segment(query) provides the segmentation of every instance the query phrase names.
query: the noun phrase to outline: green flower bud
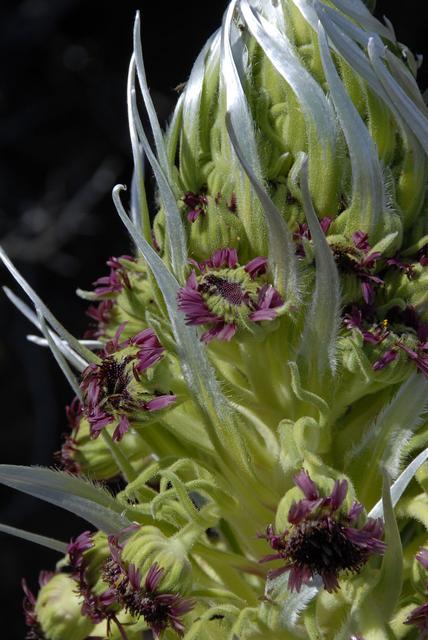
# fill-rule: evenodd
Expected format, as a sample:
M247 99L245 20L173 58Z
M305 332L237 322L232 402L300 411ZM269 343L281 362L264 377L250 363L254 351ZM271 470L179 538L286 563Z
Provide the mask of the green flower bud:
M76 584L72 577L66 574L56 574L40 589L35 606L35 612L40 625L47 640L84 640L92 633L93 623L81 614L82 599L76 593Z
M239 44L231 54L216 35L202 53L195 65L178 107L183 115L178 130L175 122L170 134L176 145L178 187L190 203L183 212L188 218L187 231L191 254L197 259L206 258L219 246L237 247L235 240L223 232L224 212L210 203L234 199L234 216L245 232L239 232L240 250L247 256L267 254L267 231L264 216L257 200L252 199L238 174L225 125L225 113L247 109L247 115L240 115L248 139L240 141L253 156L249 161L267 187L268 194L291 227L304 220L301 192L294 175L301 151L308 154L311 194L319 217L332 217L332 232L343 234L349 239L358 230L368 232L373 241L397 231L400 245L407 242L405 235L423 213L427 165L421 146L413 135L422 98L388 28L378 29L392 49L386 56L390 65L388 71L382 60L385 54L380 36L359 27L360 43L373 37L369 56L379 75L374 81L360 50L357 61L344 35L337 27L343 15L322 5L317 6L317 17L291 1L272 6L264 2L256 14L248 3L241 5L239 18L229 26L233 37L241 30ZM406 82L415 102L410 121L393 103L383 88ZM206 204L199 207L191 203L202 197ZM233 103L228 91L241 97ZM158 222L156 228L163 237L163 225ZM218 221L218 225L209 225L210 216Z

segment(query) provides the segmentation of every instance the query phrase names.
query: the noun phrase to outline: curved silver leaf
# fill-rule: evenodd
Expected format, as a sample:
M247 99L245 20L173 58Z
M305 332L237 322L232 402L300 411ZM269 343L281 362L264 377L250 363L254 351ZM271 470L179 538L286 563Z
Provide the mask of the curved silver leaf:
M269 234L269 264L273 267L275 285L286 300L296 302L299 298L297 270L297 263L295 255L295 247L291 234L285 221L259 180L253 172L247 161L241 145L241 140L238 141L230 114L226 113L226 124L231 142L235 152L251 183L263 208L266 218Z
M419 454L405 469L396 480L391 487L391 493L392 505L395 507L401 497L409 484L414 477L418 470L428 459L428 448L427 448ZM379 500L369 513L367 517L376 518L383 517L383 507L382 500Z
M221 79L226 97L226 107L235 131L244 144L243 151L248 164L258 180L261 180L262 176L253 123L246 98L242 87L241 82L231 46L231 33L233 16L237 5L237 0L232 0L226 12L221 33Z
M98 529L110 534L115 533L131 524L129 520L121 514L123 507L117 502L104 490L82 479L70 475L64 472L38 467L31 467L7 465L0 465L0 483L65 509L86 520Z
M200 110L205 74L206 63L209 52L214 50L219 46L220 38L220 30L217 30L207 41L200 52L194 64L182 95L182 134L185 138L189 146L193 149L197 149L199 145L200 131Z
M45 547L63 554L65 554L67 550L67 544L63 542L44 536L23 530L22 529L0 523L0 532L2 532Z
M88 365L88 361L75 352L70 346L66 340L60 339L54 331L48 329L50 335L61 352L74 367L77 371L82 372ZM27 305L7 287L3 287L3 290L8 298L14 305L37 329L41 330L40 324L36 315L28 305ZM45 340L37 336L32 336L31 341L37 344L41 344L36 340ZM82 344L85 348L88 347L88 341L79 340L79 343Z
M376 33L390 41L395 43L395 34L388 27L384 25L373 16L369 10L361 0L331 0L332 4L344 13L352 18L367 30Z
M330 90L330 94L346 140L351 161L352 175L352 201L350 207L354 213L353 219L359 217L357 227L370 234L375 232L385 208L385 201L382 170L380 164L376 148L368 130L348 95L340 79L332 60L325 32L320 21L318 31L320 50L323 67Z
M177 278L181 280L183 276L184 269L187 259L187 245L185 232L180 213L178 209L176 198L169 182L161 166L153 153L143 128L138 112L135 90L135 62L133 57L131 57L128 79L128 101L130 116L133 121L138 136L148 160L152 167L159 190L160 197L162 201L165 211L166 225L167 229L166 238L173 270Z
M42 314L38 309L37 313L40 325L40 328L56 361L71 387L77 397L81 402L83 399L81 389L77 380L70 368L61 351L50 334Z
M70 346L75 351L86 361L91 362L98 362L98 357L80 344L78 340L68 332L52 313L16 268L5 252L0 246L0 258L11 274L36 307L40 309L47 321Z
M384 54L384 47L380 41L374 38L370 38L368 45L368 51L371 63L376 74L383 86L385 91L403 120L415 135L427 154L428 154L428 119L425 114L421 112L415 104L402 88L389 71L382 59Z
M151 226L145 187L144 154L137 133L132 110L132 104L130 98L133 78L131 73L128 73L127 84L127 102L128 122L132 153L133 157L134 169L132 181L131 212L133 220L137 227L142 229L144 237L149 241L151 240Z
M137 10L134 26L134 54L139 83L142 95L149 119L155 144L158 160L163 172L172 187L172 182L170 169L168 161L163 133L160 126L154 106L147 83L144 64L141 40L141 29L140 12Z
M336 130L334 113L322 89L303 65L288 38L280 32L275 27L265 20L261 14L256 15L247 0L241 0L240 7L244 18L251 33L259 44L270 61L284 79L290 86L295 94L301 106L308 127L315 125L318 141L321 147L333 154L336 144Z
M316 360L318 369L322 373L328 366L334 374L336 367L336 358L337 340L340 323L340 281L334 257L315 212L310 195L308 179L307 156L303 159L300 177L303 205L306 218L311 234L314 246L316 270L315 286L309 310L306 316L300 352L305 357L306 363Z

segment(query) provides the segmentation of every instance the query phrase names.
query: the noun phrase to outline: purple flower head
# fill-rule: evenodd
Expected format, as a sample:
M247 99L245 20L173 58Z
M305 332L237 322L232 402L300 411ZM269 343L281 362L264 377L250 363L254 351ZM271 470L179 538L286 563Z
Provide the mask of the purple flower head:
M364 318L363 314L362 309L353 304L348 313L344 314L343 322L344 326L349 329L361 329L363 325Z
M125 255L118 258L114 257L110 257L106 264L110 267L110 272L108 276L104 276L99 278L93 283L95 287L95 294L100 297L108 295L120 293L123 288L131 289L131 285L126 268L121 261L123 260L135 262L135 258Z
M37 617L35 610L36 598L32 591L29 588L25 579L22 579L22 587L24 594L23 602L22 603L25 622L27 629L25 637L25 640L46 640L46 636L44 634ZM39 575L39 586L42 587L49 582L49 580L55 575L53 572L43 571Z
M395 256L391 258L386 261L387 266L397 269L405 274L409 279L413 279L416 274L414 268L414 264L412 263L403 261L399 255L395 255Z
M371 249L371 247L368 241L368 234L360 230L359 230L352 235L352 240L356 248L366 253L367 252Z
M71 403L71 404L66 407L66 414L70 430L70 432L64 435L64 441L59 452L55 452L55 458L64 470L72 474L78 475L80 471L79 464L75 461L76 445L76 438L80 427L80 423L83 412L83 408L79 400L76 396Z
M428 638L428 601L413 610L404 622L404 624L408 625L412 625L416 627L419 631L418 640L422 640Z
M104 566L103 577L114 593L115 600L133 616L137 618L143 617L157 639L170 626L179 636L183 635L185 628L181 618L193 608L194 603L177 594L169 593L163 593L160 589L162 579L164 575L164 569L155 563L151 565L143 581L140 570L133 564L126 565L121 558L122 546L114 536L110 536L109 541L111 556Z
M84 412L90 424L92 437L96 438L105 427L114 422L116 427L113 433L113 440L120 441L129 429L132 418L136 413L159 410L172 404L176 399L173 394L163 394L156 388L150 391L148 382L143 374L158 363L164 354L164 349L153 330L148 328L128 340L121 342L121 334L125 325L120 325L113 339L106 344L100 364L91 363L83 372L81 385L84 399Z
M376 360L373 364L373 370L378 371L382 370L397 358L398 352L396 348L392 348L384 352L381 357Z
M407 354L408 358L414 362L419 371L421 371L428 378L428 342L422 343L419 341L415 347L411 348L401 342L398 343L398 346Z
M322 578L325 589L330 592L336 591L339 587L338 577L341 572L359 572L372 554L383 554L386 545L381 539L383 535L383 528L380 520L368 519L363 526L357 526L357 521L364 507L355 501L348 511L344 511L343 504L347 495L348 485L347 480L337 480L330 494L323 497L307 472L302 471L294 478L294 482L301 490L304 497L290 506L288 520L291 526L281 534L276 533L272 525L269 525L264 536L276 553L267 556L260 561L284 560L284 566L272 572L270 576L277 576L289 570L289 589L298 591L317 574Z
M416 558L419 563L428 571L428 549L423 547L422 547L416 555Z
M71 540L67 548L71 572L71 576L74 580L76 585L76 592L80 597L82 602L81 607L81 614L90 619L93 624L98 624L107 620L107 626L108 636L110 637L109 629L112 622L116 624L122 639L126 640L127 636L123 627L118 620L115 613L116 607L111 607L116 604L116 593L110 587L100 593L95 593L93 589L93 585L90 581L88 574L88 562L84 555L85 552L94 546L93 539L93 534L87 531L79 535L75 540Z
M428 601L412 611L403 624L409 625L413 625L417 627L419 631L419 638L424 639L428 637ZM428 549L422 547L416 555L416 558L421 565L428 571Z
M84 564L84 552L94 547L93 537L93 533L89 531L85 531L75 538L71 540L67 547L67 553L69 557L69 563L73 574L80 574L81 571Z
M238 329L248 328L252 322L272 321L276 316L278 307L283 304L282 298L272 285L266 281L267 261L265 257L256 257L245 265L240 266L236 249L223 248L214 252L210 259L202 263L190 261L194 267L185 285L178 293L178 307L186 316L186 324L195 326L206 325L207 329L200 339L206 343L214 339L228 341L232 339Z
M293 234L293 239L296 244L296 254L300 257L305 257L305 252L303 242L303 240L311 240L311 234L308 226L306 222L302 223L299 223L297 230ZM319 220L321 228L326 236L333 220L332 218L326 216Z
M424 267L428 265L428 244L427 244L418 252L418 256L419 264Z
M364 301L367 305L372 306L375 300L376 288L384 284L383 279L373 273L378 261L382 258L382 254L376 251L372 251L368 241L368 235L362 231L358 231L353 234L352 238L353 244L347 247L336 245L331 246L339 270L345 273L353 274L360 281L361 293Z
M110 319L112 310L116 302L110 299L102 300L97 304L89 306L85 314L94 322L90 323L90 328L85 332L84 337L87 339L97 339L105 335L107 326L108 326Z
M207 197L203 194L198 194L191 192L186 192L182 199L184 203L187 208L187 218L189 222L194 223L198 219L200 215L205 215L208 202Z

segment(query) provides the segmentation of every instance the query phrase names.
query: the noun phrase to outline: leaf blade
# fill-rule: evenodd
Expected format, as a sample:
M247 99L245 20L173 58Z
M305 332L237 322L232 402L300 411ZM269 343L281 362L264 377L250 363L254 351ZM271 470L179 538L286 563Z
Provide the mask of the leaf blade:
M31 467L8 465L0 465L0 483L48 502L69 511L93 524L97 529L101 529L107 533L115 533L131 523L126 517L121 515L122 506L113 499L106 491L87 482L80 478L74 477L64 472L38 467Z
M60 553L65 554L67 550L67 543L63 542L44 536L18 528L0 523L0 532L8 534L39 545Z

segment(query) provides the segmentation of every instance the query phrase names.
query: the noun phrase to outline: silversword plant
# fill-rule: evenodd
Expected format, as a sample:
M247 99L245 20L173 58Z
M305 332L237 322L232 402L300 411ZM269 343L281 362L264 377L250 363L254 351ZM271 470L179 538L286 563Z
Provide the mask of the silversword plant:
M62 507L86 519L91 526L68 544L2 524L1 529L56 550L62 555L53 571L41 573L39 594L33 594L24 581L27 640L141 639L147 631L155 638L197 640L297 639L378 640L428 638L428 250L428 111L415 79L420 60L397 41L390 22L380 23L361 0L231 0L220 28L207 42L196 61L165 133L161 131L147 85L137 15L128 81L129 125L135 171L128 199L122 184L113 189L113 202L132 242L132 254L108 259L108 273L79 295L90 302L88 334L81 340L71 337L2 252L3 261L33 304L29 306L8 289L6 294L42 334L31 340L50 348L76 395L67 410L69 432L58 459L62 470L1 465L0 482ZM157 210L151 223L144 186L143 155L148 160L157 182ZM149 142L138 112L146 110L154 144ZM120 476L123 489L114 495L107 484Z

